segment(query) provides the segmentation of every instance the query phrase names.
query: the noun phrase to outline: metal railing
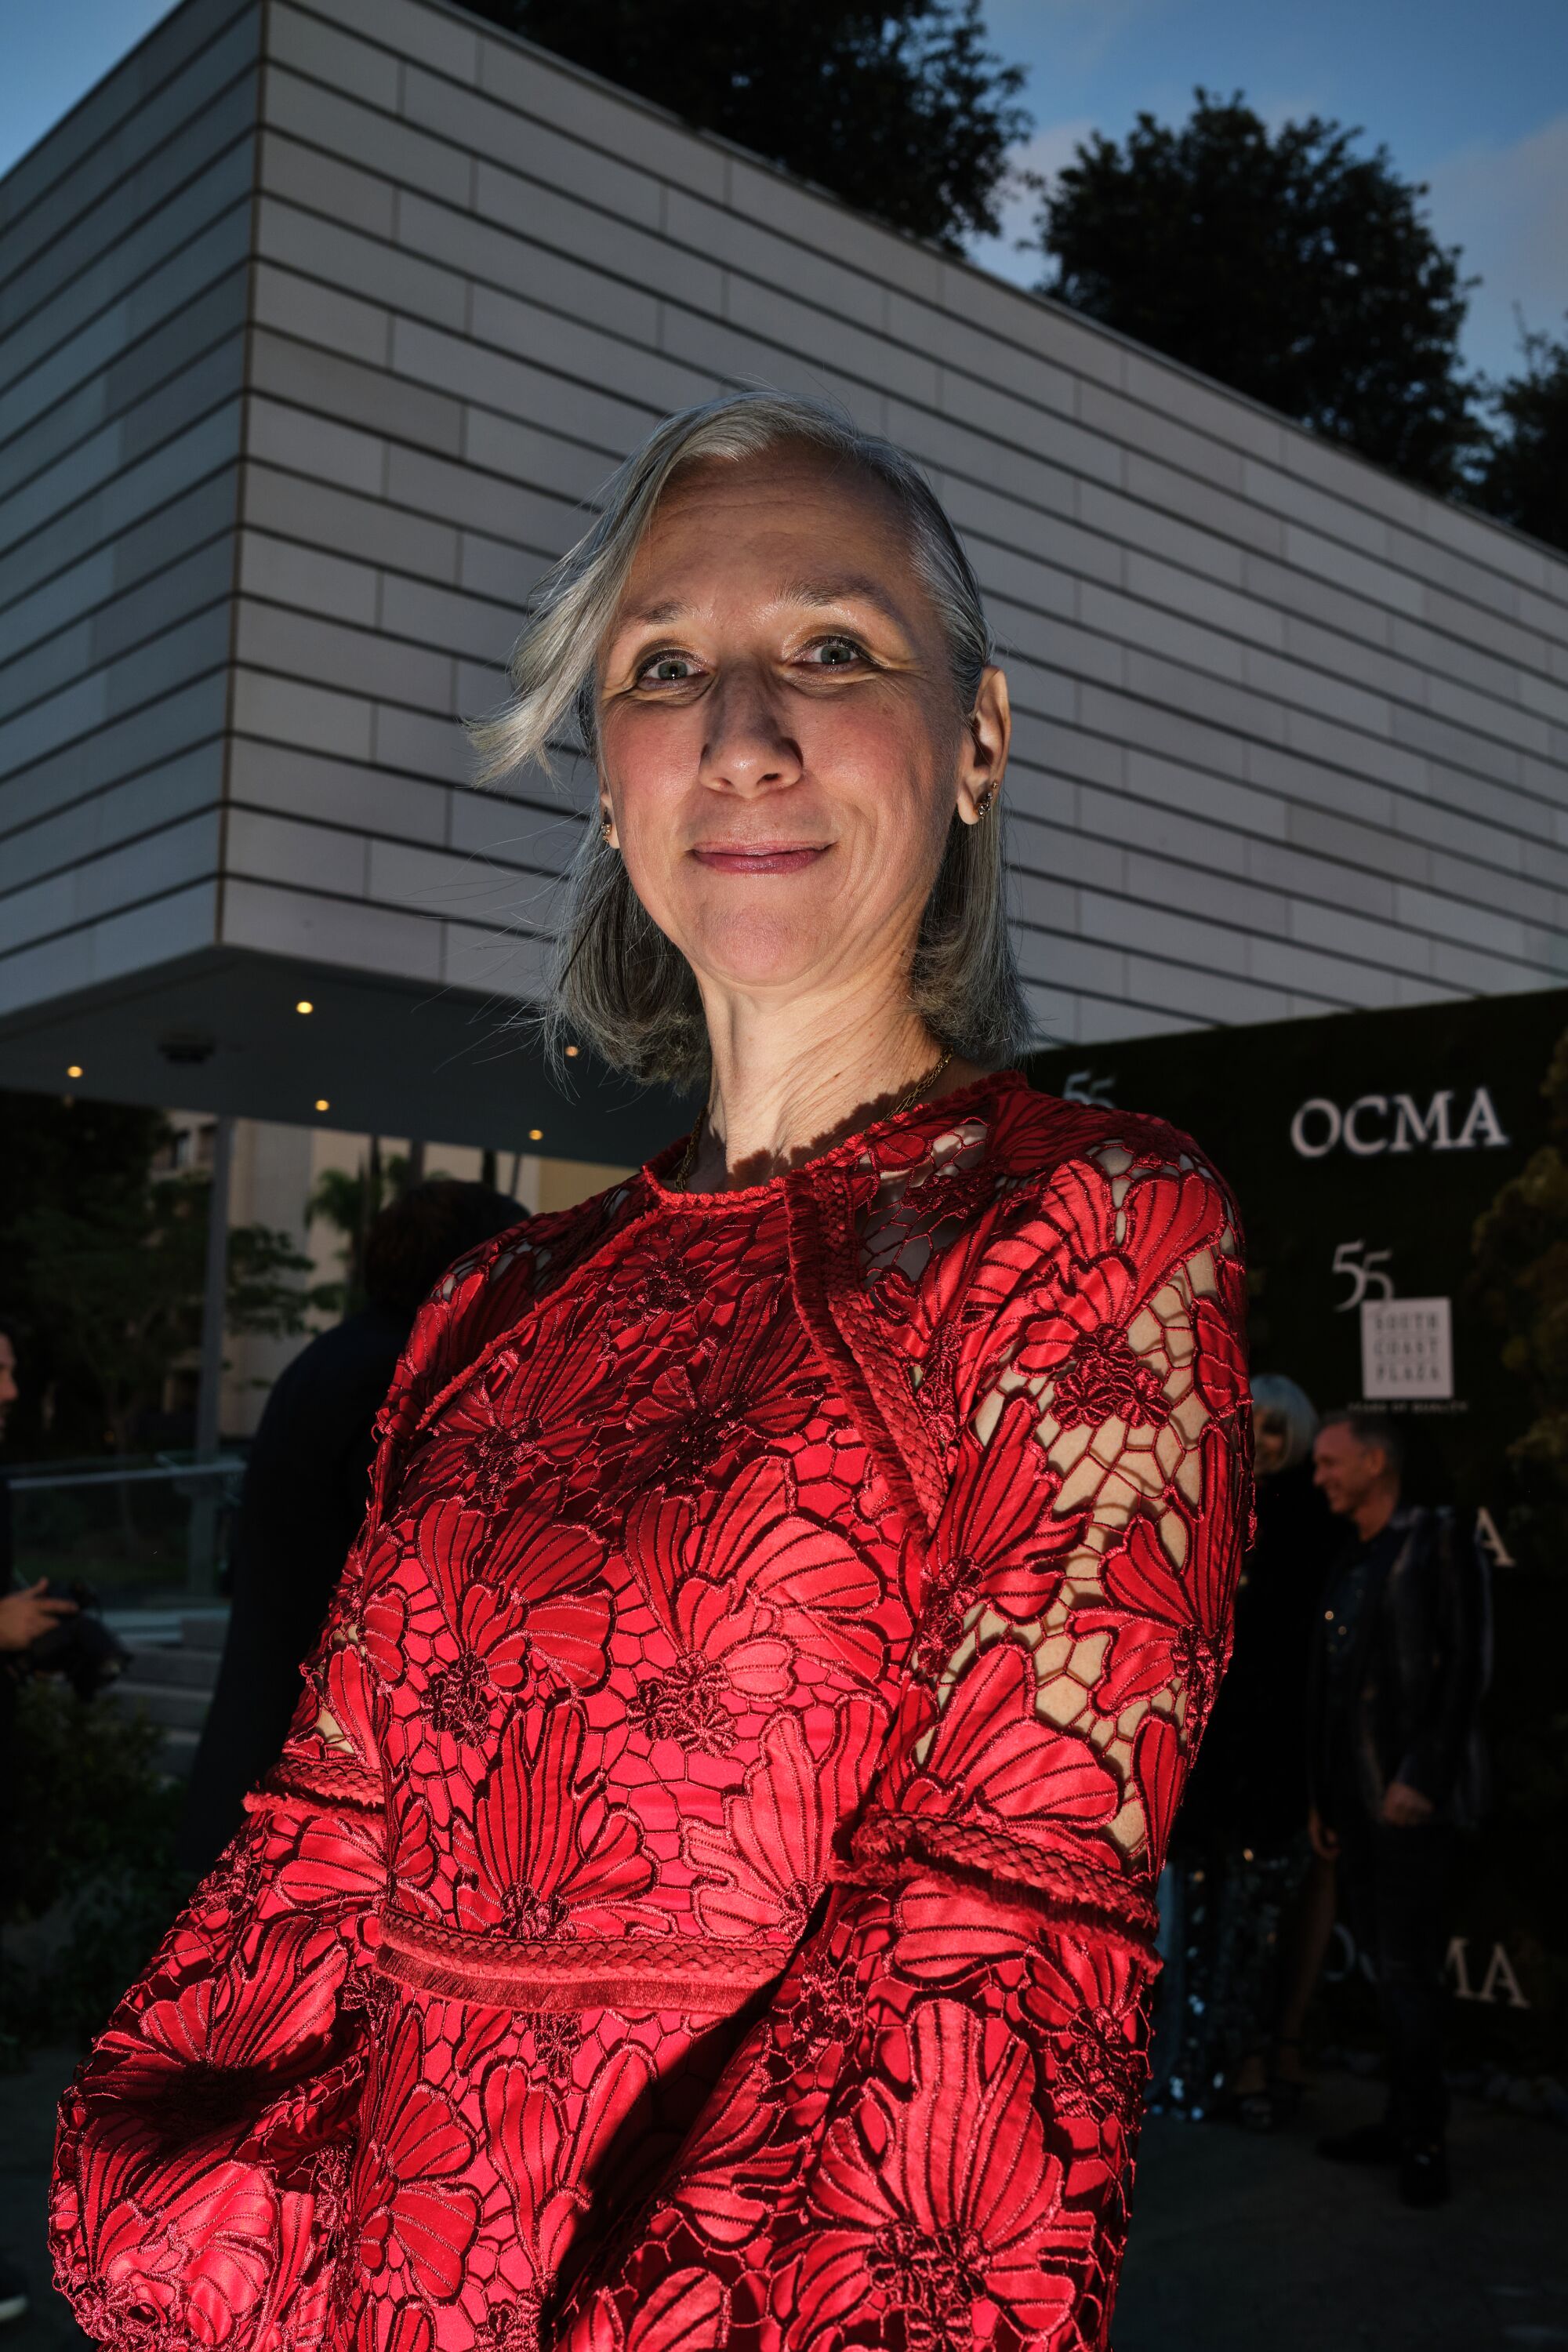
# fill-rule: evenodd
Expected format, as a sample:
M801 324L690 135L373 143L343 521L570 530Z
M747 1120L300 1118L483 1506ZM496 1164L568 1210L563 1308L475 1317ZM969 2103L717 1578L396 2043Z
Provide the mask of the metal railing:
M121 1609L209 1597L217 1591L227 1555L245 1465L244 1457L227 1453L207 1462L167 1452L144 1458L19 1465L5 1473L12 1495L16 1571L29 1583L42 1574L60 1585L86 1582L107 1606Z

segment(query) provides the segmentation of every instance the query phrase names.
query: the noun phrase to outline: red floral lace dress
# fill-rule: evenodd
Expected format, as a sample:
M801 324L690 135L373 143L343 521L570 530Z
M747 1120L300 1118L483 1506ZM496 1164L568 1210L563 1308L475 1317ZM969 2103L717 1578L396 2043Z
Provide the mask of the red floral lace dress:
M190 2347L377 2352L773 2352L1104 2346L1121 2241L1142 2072L1153 1880L1180 1785L1222 1669L1247 1488L1239 1264L1227 1195L1176 1133L1122 1114L1053 1102L1005 1076L879 1126L764 1187L689 1199L665 1189L668 1156L598 1202L532 1223L456 1269L419 1320L384 1415L371 1518L343 1580L282 1763L65 2096L52 2210L59 2275L90 2336L134 2352Z

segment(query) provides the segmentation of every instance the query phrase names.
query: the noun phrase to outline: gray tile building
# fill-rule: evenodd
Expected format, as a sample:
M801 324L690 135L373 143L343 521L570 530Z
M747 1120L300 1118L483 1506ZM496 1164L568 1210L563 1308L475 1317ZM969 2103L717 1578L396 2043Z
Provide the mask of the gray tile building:
M458 719L489 709L530 583L582 527L584 500L660 413L738 382L826 391L924 464L967 539L1005 645L1020 720L1008 799L1018 944L1042 1031L1073 1042L1554 985L1568 975L1568 562L1403 485L1183 370L914 242L437 0L187 0L0 184L0 1085L58 1087L75 1066L87 1091L309 1120L330 1099L333 1121L510 1146L548 1121L548 1149L620 1160L668 1122L610 1095L563 1105L495 1024L537 985L540 935L576 819L540 778L474 793Z

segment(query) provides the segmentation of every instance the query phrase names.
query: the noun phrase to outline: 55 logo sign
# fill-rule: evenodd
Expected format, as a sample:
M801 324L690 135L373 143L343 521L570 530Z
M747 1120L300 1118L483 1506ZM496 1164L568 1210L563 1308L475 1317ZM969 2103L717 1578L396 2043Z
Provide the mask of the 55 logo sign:
M1352 1286L1348 1296L1337 1300L1335 1311L1344 1313L1357 1311L1367 1299L1386 1300L1394 1297L1394 1281L1385 1269L1393 1253L1391 1247L1368 1251L1363 1239L1340 1243L1334 1253L1331 1270L1334 1276L1346 1277Z

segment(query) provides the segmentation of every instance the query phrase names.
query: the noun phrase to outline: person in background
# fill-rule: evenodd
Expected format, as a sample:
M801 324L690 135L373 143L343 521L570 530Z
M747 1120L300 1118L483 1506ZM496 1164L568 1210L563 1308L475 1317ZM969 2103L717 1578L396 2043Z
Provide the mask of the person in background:
M1314 1477L1331 1511L1350 1522L1355 1534L1325 1588L1316 1630L1310 1705L1310 1839L1320 1857L1336 1863L1357 1941L1373 1965L1387 2056L1390 2097L1383 2120L1319 2142L1319 2153L1336 2162L1396 2164L1402 2200L1418 2208L1442 2204L1450 2191L1445 2137L1447 2105L1443 2072L1445 1916L1457 1828L1474 1823L1480 1805L1479 1712L1489 1669L1489 1597L1486 1563L1477 1543L1457 1529L1452 1514L1404 1502L1401 1435L1388 1419L1350 1409L1325 1419L1314 1445Z
M1238 1585L1233 1653L1176 1824L1173 1860L1161 1900L1167 1925L1169 1979L1155 2065L1161 2104L1191 2115L1226 2114L1255 2128L1268 2128L1300 2099L1301 1980L1310 1995L1332 1921L1332 1873L1327 1870L1328 1901L1310 1902L1313 1858L1305 1833L1307 1686L1319 1593L1334 1538L1331 1517L1311 1481L1311 1448L1318 1423L1312 1402L1296 1382L1279 1374L1253 1379L1257 1532ZM1315 1940L1316 1960L1306 1971L1299 1947Z
M347 1555L364 1517L375 1420L418 1309L452 1262L523 1219L518 1202L480 1183L435 1180L415 1186L380 1213L368 1235L364 1270L366 1306L311 1340L275 1382L250 1449L235 1543L231 1617L217 1682L194 1766L177 1856L184 1869L207 1871L241 1824L242 1799L279 1758L300 1693L301 1665L315 1643Z
M0 1469L0 1658L12 1659L26 1652L37 1639L78 1609L74 1600L48 1595L47 1578L26 1587L16 1587L10 1489ZM0 1318L0 1444L4 1439L8 1414L19 1397L16 1328L7 1319ZM8 1732L15 1684L9 1674L0 1675L0 1741L8 1766L9 1756Z
M37 1638L76 1610L74 1601L48 1597L44 1579L26 1588L16 1588L10 1490L0 1470L0 1905L12 1889L10 1840L18 1828L12 1801L15 1786L15 1721L18 1664ZM16 1328L9 1320L0 1319L0 1443L4 1440L6 1420L19 1395ZM21 2319L30 2307L25 2273L0 2257L0 2326Z

